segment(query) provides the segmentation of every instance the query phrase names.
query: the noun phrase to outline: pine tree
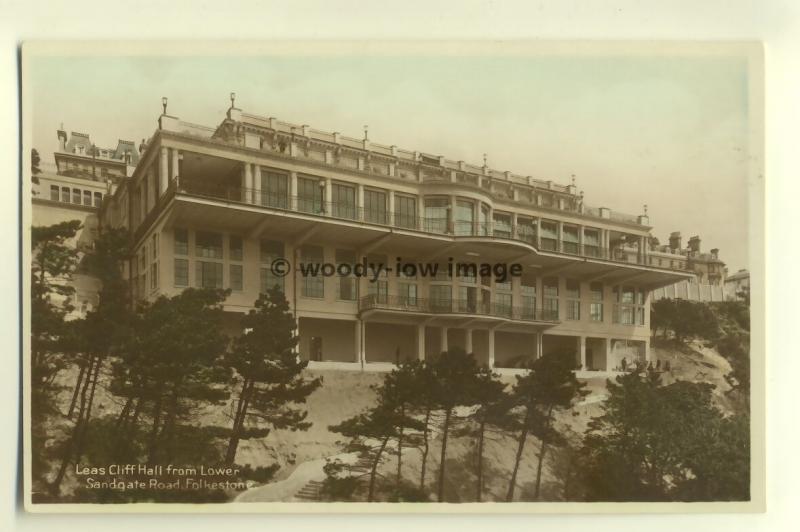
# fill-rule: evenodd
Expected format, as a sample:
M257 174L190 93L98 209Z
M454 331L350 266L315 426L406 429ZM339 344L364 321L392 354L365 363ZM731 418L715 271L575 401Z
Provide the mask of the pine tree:
M488 368L481 368L476 375L471 392L472 398L478 408L472 417L478 425L476 433L476 501L481 502L482 498L484 479L484 461L483 457L485 445L485 434L489 425L502 426L508 424L507 417L512 404L504 390L506 385L497 379L496 375Z
M293 351L298 339L294 334L296 323L282 291L276 287L255 301L255 309L250 311L242 321L245 332L233 341L232 348L226 356L226 361L237 373L241 381L241 390L237 401L225 463L234 464L239 441L250 437L265 436L270 430L246 429L247 418L255 418L275 428L306 431L311 424L304 421L307 415L303 405L310 394L321 385L322 378L303 378L302 373L309 362L299 360Z
M515 461L506 498L506 502L513 502L517 476L527 438L530 433L538 436L541 442L538 458L534 498L539 499L542 471L547 445L561 441L558 433L553 426L553 417L556 410L571 408L574 400L587 394L582 383L577 380L574 374L574 362L570 353L549 353L533 361L529 370L525 375L517 377L517 381L512 390L512 394L517 404L522 407L524 414L519 425L520 433Z

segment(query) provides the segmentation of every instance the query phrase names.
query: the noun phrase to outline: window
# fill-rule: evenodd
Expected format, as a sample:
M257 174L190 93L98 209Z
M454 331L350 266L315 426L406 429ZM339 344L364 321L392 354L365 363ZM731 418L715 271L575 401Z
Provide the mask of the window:
M545 278L543 281L543 311L547 314L546 318L557 319L559 314L558 283L558 278Z
M558 227L557 222L546 220L541 220L540 229L541 227L541 249L548 251L558 251Z
M565 294L567 299L566 304L566 320L580 320L580 285L578 281L572 280L566 280L566 289Z
M153 290L157 289L159 285L158 276L158 262L153 262L150 267L150 289Z
M217 233L201 232L197 232L195 237L196 255L199 257L215 259L223 259L223 252L222 235Z
M493 219L494 224L493 229L493 236L504 238L511 238L511 216L508 214L494 212Z
M522 240L529 243L534 244L536 243L536 228L535 221L532 219L522 217L518 217L517 224L517 237Z
M231 290L237 291L241 291L243 288L243 266L240 264L229 264L229 281Z
M414 283L402 282L398 284L399 303L404 306L417 306L417 285Z
M395 197L395 225L398 227L413 229L417 228L417 219L416 198L407 196L397 195Z
M425 230L437 233L447 233L447 228L449 205L449 199L441 198L425 198Z
M364 219L368 222L380 224L387 224L386 199L386 195L384 192L375 190L364 190Z
M233 261L243 261L243 245L241 237L231 235L229 238L229 259Z
M512 313L512 294L510 293L500 292L495 294L496 308L496 313L497 315L510 317Z
M79 189L73 189L72 194L72 203L79 205L82 203L81 196L82 198L81 190Z
M303 278L303 283L302 296L312 298L324 298L324 277L321 275L315 275L309 274ZM302 261L307 264L321 264L324 260L324 254L321 246L304 246L301 250Z
M56 185L51 185L50 188L50 200L54 201L58 201L59 199L59 187Z
M298 193L298 211L316 214L324 214L323 205L322 188L320 185L322 182L316 179L298 177L297 181Z
M94 192L94 206L96 207L100 207L102 202L102 197L103 197L102 193L98 192Z
M92 193L89 191L84 191L83 194L83 204L86 206L91 206L92 204Z
M523 319L535 319L536 297L536 278L531 275L522 275L521 280L520 289L521 297L522 315Z
M372 296L373 300L378 303L388 303L388 282L384 280L378 280L374 282L370 281L367 286L368 287L367 291L369 296Z
M332 193L332 197L333 203L332 207L333 211L333 216L348 219L356 219L356 208L355 187L341 184L333 184Z
M579 254L579 242L578 227L575 226L563 225L562 230L562 251L566 253L575 254Z
M602 283L590 283L590 302L589 315L590 321L603 322L603 303L604 293Z
M174 254L179 255L188 255L189 251L189 245L188 230L184 229L174 229Z
M280 290L284 291L284 278L274 274L270 266L274 260L284 257L284 246L283 242L268 240L262 240L260 243L260 261L262 266L260 270L260 292L264 294L270 290L277 286Z
M451 303L452 295L451 286L447 285L430 285L430 301L431 309L435 312L449 312L453 309Z
M62 187L61 190L61 201L67 203L71 202L70 201L70 188L68 187Z
M199 288L223 288L223 264L218 262L196 261L196 286Z
M176 258L174 261L174 285L177 287L187 287L189 284L189 261L186 259L180 259Z
M277 208L285 209L288 205L288 176L283 174L272 171L268 171L262 170L261 177L261 205Z
M337 297L338 299L346 301L352 301L356 299L357 285L357 278L351 275L346 276L338 276L338 281L339 285ZM355 253L348 250L342 250L336 249L336 261L337 267L342 264L346 264L351 266L355 264Z
M456 235L473 235L474 215L474 205L471 201L457 200L456 202L454 231Z
M583 252L585 256L597 257L601 256L600 251L599 231L592 229L584 229L584 247Z

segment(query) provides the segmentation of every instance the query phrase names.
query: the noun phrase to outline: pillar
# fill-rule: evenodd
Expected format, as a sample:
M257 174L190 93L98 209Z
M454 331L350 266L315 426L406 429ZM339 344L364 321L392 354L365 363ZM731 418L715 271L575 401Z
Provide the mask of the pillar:
M604 371L608 371L612 368L611 361L611 338L605 338L603 347L605 352L605 366Z
M440 338L440 352L444 352L448 351L448 327L441 327L440 330L441 331Z
M419 324L421 325L417 325L417 356L418 360L423 361L425 360L425 325Z
M536 334L536 357L537 359L542 357L543 355L543 333L540 332Z
M161 147L160 155L159 178L159 182L158 193L157 197L159 197L167 190L168 184L168 148L164 147Z
M557 222L557 248L556 250L560 252L563 251L562 238L563 240L563 222L558 221L560 222Z
M395 225L395 195L393 190L389 190L388 197L388 223L391 227Z
M169 179L172 181L179 179L179 171L180 163L179 163L181 156L179 150L175 149L171 149L172 161L172 174Z
M333 205L332 186L333 186L331 178L325 178L325 194L323 199L324 203L323 211L326 215L330 216L334 213Z
M494 368L495 364L495 333L494 329L490 328L488 330L488 362L489 368Z
M580 360L580 370L587 370L586 345L586 336L580 336L577 340L578 345L578 349Z
M290 175L289 185L290 191L289 190L290 197L289 206L291 210L297 210L298 206L297 197L298 193L298 189L297 184L298 184L297 177L297 173L291 170Z
M245 163L243 171L243 182L242 186L243 190L242 199L245 203L250 203L252 196L253 183L251 163Z
M358 220L363 222L364 218L364 188L363 184L357 184L357 190L356 207L358 215Z
M541 247L541 218L537 217L536 219L535 217L536 239L536 246L537 250L542 248Z
M517 238L518 235L517 230L518 221L518 217L516 212L512 212L511 217L511 232L512 238Z
M365 360L363 343L362 341L363 337L362 333L363 325L361 320L356 320L354 329L355 335L354 339L355 341L355 358L354 362L364 364Z
M465 330L465 350L467 354L473 353L473 331L470 327Z
M266 203L262 200L261 187L261 168L259 164L255 164L253 170L253 203L257 205L263 205Z
M579 224L578 229L578 239L579 253L580 255L584 255L584 226Z

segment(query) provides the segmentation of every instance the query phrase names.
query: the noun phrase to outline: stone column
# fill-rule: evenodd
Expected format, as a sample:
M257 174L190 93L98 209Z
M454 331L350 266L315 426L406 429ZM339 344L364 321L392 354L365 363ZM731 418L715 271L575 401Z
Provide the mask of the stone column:
M362 328L363 326L361 320L355 320L354 332L355 334L354 338L355 354L355 358L354 362L363 364L362 347Z
M473 331L470 327L465 330L465 350L467 354L473 353Z
M543 333L540 332L536 334L536 357L537 359L542 357L543 355Z
M444 352L448 351L448 328L444 326L440 328L440 352Z
M168 148L162 146L160 150L159 183L157 199L167 190L168 186Z
M584 255L584 226L579 224L578 229L578 239L579 253L580 255Z
M172 173L170 177L170 182L180 178L179 171L181 154L179 150L175 148L171 149L172 167Z
M419 324L421 325L417 325L417 354L418 360L423 361L425 360L425 325Z
M358 215L357 218L360 222L364 220L364 188L363 184L357 184L357 190L356 207Z
M252 169L250 163L245 163L243 169L242 200L246 203L250 203L252 196L253 183L252 174Z
M323 211L327 216L331 216L333 213L333 211L332 178L325 178L325 197L322 199L325 203Z
M580 336L577 340L578 346L578 350L580 358L580 367L579 369L583 370L587 369L586 344L586 336Z
M562 239L563 237L563 222L558 221L560 222L557 222L557 248L556 250L560 252L563 251Z
M252 200L255 205L263 205L266 203L262 201L261 186L261 168L259 164L255 164L253 168L253 196Z
M387 215L388 219L387 221L390 226L395 226L395 194L393 190L389 190L388 195L388 211Z
M289 208L296 211L298 207L298 203L297 199L298 193L298 188L297 173L293 171L290 172L289 192L290 196L289 201Z
M611 338L605 338L604 340L605 362L605 366L604 371L608 371L612 368L611 355Z
M489 368L495 368L495 333L494 329L490 328L488 330L488 362Z

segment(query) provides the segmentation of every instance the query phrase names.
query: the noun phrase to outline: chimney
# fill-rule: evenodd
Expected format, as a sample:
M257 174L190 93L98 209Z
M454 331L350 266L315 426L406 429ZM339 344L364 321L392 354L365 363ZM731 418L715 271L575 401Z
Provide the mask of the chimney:
M669 247L672 252L681 250L681 232L671 232L669 239Z
M719 251L718 247L710 250L711 255L713 259L718 259Z
M689 239L688 246L690 251L692 252L699 253L700 251L700 247L701 241L699 236L693 236Z

